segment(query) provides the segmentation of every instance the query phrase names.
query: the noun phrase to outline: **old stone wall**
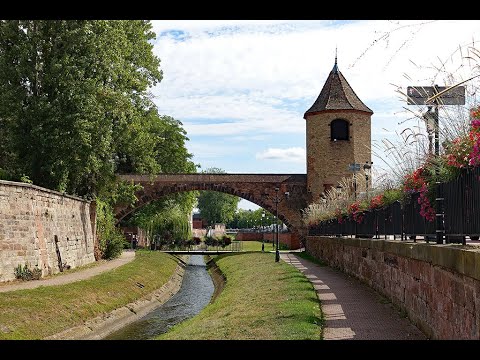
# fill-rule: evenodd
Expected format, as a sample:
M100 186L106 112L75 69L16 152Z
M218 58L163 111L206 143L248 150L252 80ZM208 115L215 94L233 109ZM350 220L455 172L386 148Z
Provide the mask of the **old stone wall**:
M342 177L349 177L353 174L349 171L349 164L356 162L362 164L371 161L371 114L355 110L336 110L334 111L326 111L313 115L308 116L306 122L307 174L307 189L312 195L312 201L318 201L326 186L331 186L335 187ZM330 123L335 119L343 119L349 122L349 132L350 140L331 141Z
M306 251L318 259L324 260L331 266L360 279L387 297L408 315L413 322L432 339L480 339L480 249L475 247L467 248L456 245L443 245L394 241L365 239L336 238L309 236L306 241Z
M60 264L69 266L73 268L90 263L95 261L94 254L95 204L82 199L39 187L34 185L5 181L0 181L0 281L6 281L14 279L14 267L27 264L32 270L36 266L42 270L42 275L52 274L60 271Z

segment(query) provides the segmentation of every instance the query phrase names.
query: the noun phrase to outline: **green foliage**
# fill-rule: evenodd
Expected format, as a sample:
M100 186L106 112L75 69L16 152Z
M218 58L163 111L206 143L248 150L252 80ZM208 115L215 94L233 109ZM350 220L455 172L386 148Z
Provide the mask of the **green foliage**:
M115 219L112 205L107 201L97 197L96 202L97 224L97 236L99 244L99 248L102 258L111 259L119 256L126 245L126 240L122 232L115 225Z
M400 189L388 189L384 191L383 196L383 206L387 206L395 202L396 201L402 201L402 200L404 196L404 192Z
M160 60L153 54L151 40L155 37L149 21L133 20L0 20L0 139L0 167L17 178L24 173L38 185L74 194L92 196L112 179L114 173L125 168L138 173L154 173L161 170L161 155L158 150L159 132L166 128L172 128L174 121L170 118L162 120L147 91L162 79L162 73L159 69ZM149 132L157 127L159 131Z
M262 208L258 208L260 209L252 210L238 209L235 213L232 220L227 223L227 228L242 228L263 227L271 225L275 223L275 216ZM265 212L265 216L261 215Z
M227 223L232 220L237 209L240 198L229 194L213 191L201 191L198 197L198 204L197 206L203 219L205 219L209 224L218 223ZM210 168L202 172L203 173L225 174L224 170L217 168Z
M0 168L0 180L11 180L10 174L6 171L5 170Z
M32 269L30 269L26 263L23 267L20 263L18 266L14 268L14 274L16 279L21 279L25 281L34 280L38 280L41 278L42 274L42 270L40 269L36 266Z
M164 245L172 247L185 245L185 242L192 237L189 220L189 216L183 212L180 206L168 203L161 207L157 203L156 212L150 216L146 216L143 220L142 227L147 231L147 235L151 240L155 239L160 246Z
M33 183L32 179L31 181L29 177L23 174L20 178L20 181L25 183L32 184L33 184Z

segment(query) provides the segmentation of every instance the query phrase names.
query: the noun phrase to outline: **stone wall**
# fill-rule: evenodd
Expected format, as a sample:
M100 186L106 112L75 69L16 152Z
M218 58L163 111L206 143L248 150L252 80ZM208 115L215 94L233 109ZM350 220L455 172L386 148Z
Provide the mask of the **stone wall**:
M329 185L335 187L342 178L351 176L352 174L349 170L349 164L356 162L362 164L371 161L371 152L370 148L371 140L371 114L355 110L334 110L326 111L313 115L307 116L306 123L307 171L307 189L312 195L312 201L315 202L319 200L320 196L324 190L324 185ZM343 119L349 122L349 132L350 140L331 141L330 123L335 119Z
M0 281L6 281L14 279L14 267L27 264L30 268L39 267L43 276L59 272L59 255L62 263L73 268L90 263L95 261L94 254L95 204L82 199L39 187L34 185L5 181L0 181Z
M381 240L319 237L309 236L306 241L306 251L318 259L324 260L331 266L356 277L365 282L391 300L396 305L408 314L409 318L432 339L480 339L480 248L472 246L467 248L457 245L443 245Z

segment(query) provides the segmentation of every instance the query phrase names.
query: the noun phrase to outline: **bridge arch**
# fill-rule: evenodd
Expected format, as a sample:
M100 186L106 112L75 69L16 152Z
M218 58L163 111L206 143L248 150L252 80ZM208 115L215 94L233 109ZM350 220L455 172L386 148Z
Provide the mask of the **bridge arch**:
M278 193L278 218L292 231L304 236L304 228L301 217L301 210L307 206L308 196L306 189L306 175L250 174L163 174L152 177L141 175L118 175L120 179L142 185L143 189L136 193L138 200L134 207L119 206L115 208L117 223L134 211L151 202L173 193L200 190L221 192L237 196L252 202L272 213L276 214L276 199ZM289 197L285 196L285 192L289 192ZM277 193L275 187L279 189Z

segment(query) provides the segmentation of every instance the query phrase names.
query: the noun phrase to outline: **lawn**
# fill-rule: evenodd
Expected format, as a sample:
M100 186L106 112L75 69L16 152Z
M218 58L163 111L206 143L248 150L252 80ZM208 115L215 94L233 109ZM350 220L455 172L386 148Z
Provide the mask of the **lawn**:
M86 320L111 311L134 301L150 293L159 288L168 281L177 266L177 262L172 256L163 253L146 251L137 251L135 258L132 262L115 269L96 276L90 279L59 286L44 286L34 289L16 291L0 293L0 339L40 339L81 324ZM143 284L143 288L137 287L137 282Z
M216 256L214 260L227 279L224 288L215 301L207 306L196 316L174 327L167 333L160 335L157 339L189 339L193 340L218 339L320 339L323 325L319 301L312 285L304 275L292 266L282 261L275 263L273 253L246 253L244 254L229 254Z
M261 251L262 247L262 242L260 241L241 241L241 247L242 251ZM265 242L264 245L265 252L272 251L276 250L272 247L272 243L269 243ZM280 244L280 250L288 250L286 246L282 244Z

